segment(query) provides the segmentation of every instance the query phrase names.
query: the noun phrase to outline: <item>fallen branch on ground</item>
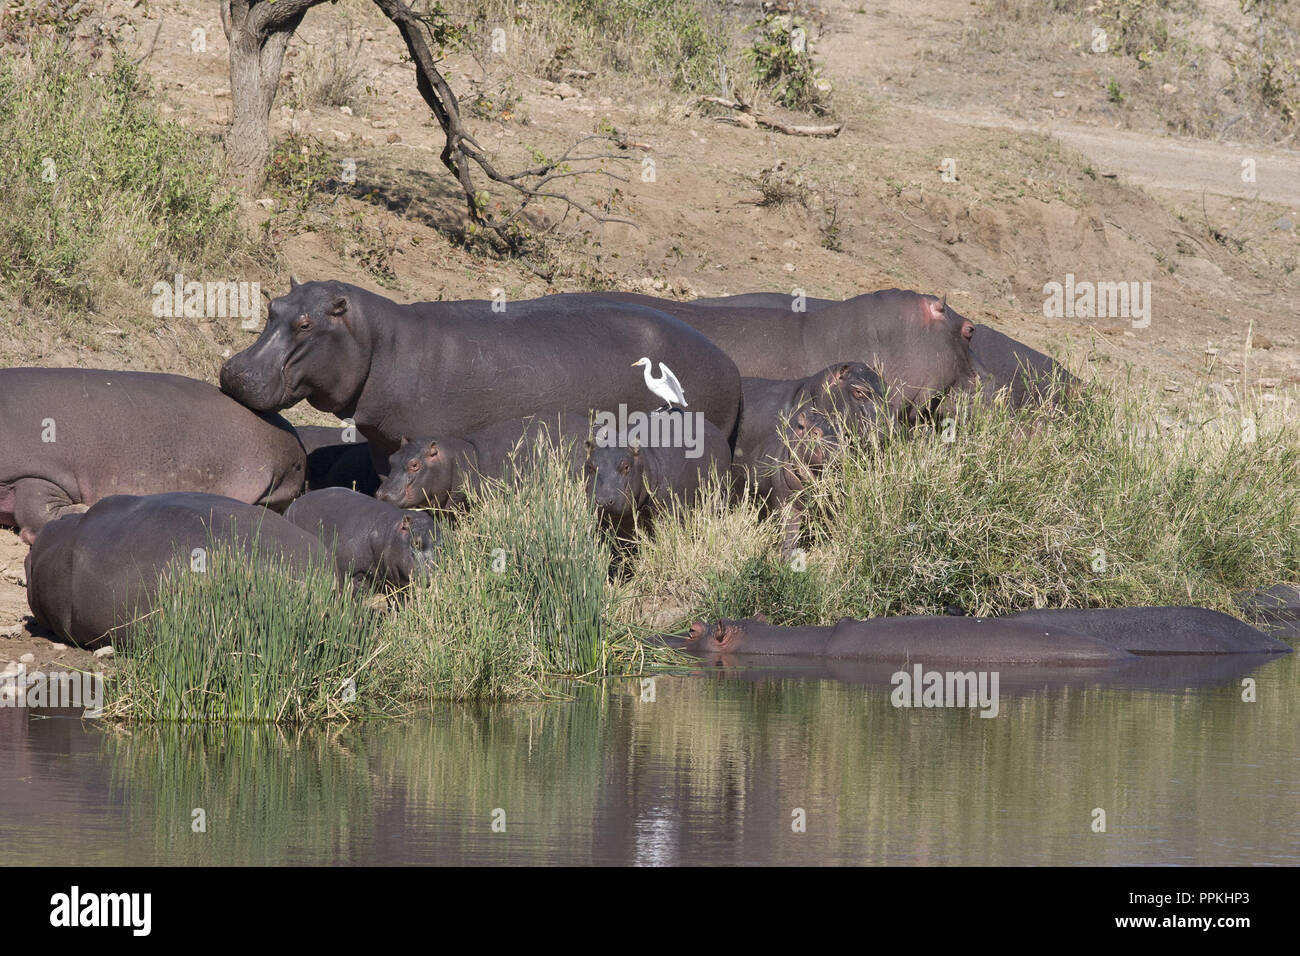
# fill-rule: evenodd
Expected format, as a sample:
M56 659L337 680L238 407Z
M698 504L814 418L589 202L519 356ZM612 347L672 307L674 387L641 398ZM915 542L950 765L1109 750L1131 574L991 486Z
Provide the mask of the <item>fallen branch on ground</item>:
M738 125L748 128L764 127L787 135L830 138L838 135L844 124L836 124L828 126L806 126L786 124L754 110L750 105L738 100L730 100L722 97L709 95L700 97L700 102L716 105L738 112L741 116L725 118Z

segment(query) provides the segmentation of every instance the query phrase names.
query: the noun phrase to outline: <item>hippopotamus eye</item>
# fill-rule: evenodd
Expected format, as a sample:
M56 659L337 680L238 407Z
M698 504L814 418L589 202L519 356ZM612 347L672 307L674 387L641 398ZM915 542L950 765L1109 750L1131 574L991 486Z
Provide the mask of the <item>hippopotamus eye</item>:
M618 470L620 474L627 474L630 468L629 463L625 461L620 463Z
M406 470L411 473L417 472L420 467L420 463L418 459L411 459L407 461Z
M312 330L313 324L310 316L303 314L293 321L292 327L295 332L306 332Z

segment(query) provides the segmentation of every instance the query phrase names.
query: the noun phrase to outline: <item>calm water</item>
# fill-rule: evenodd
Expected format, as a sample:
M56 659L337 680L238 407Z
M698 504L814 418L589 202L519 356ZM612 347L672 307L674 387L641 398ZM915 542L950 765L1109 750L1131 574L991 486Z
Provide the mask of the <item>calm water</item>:
M297 733L272 729L116 728L65 718L33 719L26 711L0 710L0 844L6 864L551 863L1300 864L1300 654L1265 661L1164 659L1104 685L1089 675L1002 674L1001 714L984 720L971 711L895 709L878 674L707 670L656 677L653 702L643 701L638 682L620 682L584 692L573 702L447 709L421 721L372 723ZM1257 681L1257 703L1241 701L1245 673ZM206 833L191 832L194 808L206 810ZM1106 810L1107 833L1090 829L1097 806ZM806 812L806 833L792 831L796 807ZM496 809L504 811L504 833L492 829Z

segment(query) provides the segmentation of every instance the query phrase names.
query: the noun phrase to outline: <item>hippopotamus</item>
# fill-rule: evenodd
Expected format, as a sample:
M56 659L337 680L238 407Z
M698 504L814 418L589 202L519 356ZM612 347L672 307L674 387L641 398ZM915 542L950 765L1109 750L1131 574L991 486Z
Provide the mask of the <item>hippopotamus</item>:
M814 311L792 312L789 297L780 297L781 306L775 308L729 302L676 302L633 293L573 293L565 298L599 299L650 306L671 314L704 333L730 355L744 376L777 379L794 379L809 376L846 357L855 357L875 369L886 384L890 411L909 421L934 410L950 390L973 391L978 380L968 345L975 326L939 298L905 290L891 289L861 295L843 302L827 302Z
M425 302L403 305L341 281L293 283L288 294L270 302L267 323L257 342L224 362L220 375L222 390L258 411L280 410L304 399L317 408L354 421L371 445L372 458L381 476L404 437L429 434L463 436L496 421L570 411L652 410L658 402L631 365L643 355L670 366L689 396L692 410L700 411L734 443L741 399L739 370L719 346L675 317L646 305L585 298L548 297L533 304L510 303L500 312L495 302Z
M976 374L983 383L985 396L991 396L1007 388L1008 402L1014 409L1050 400L1054 388L1071 389L1078 386L1079 380L1052 358L987 325L975 324L969 340L970 352ZM690 304L702 307L740 309L780 309L791 311L795 301L792 296L781 293L750 293L729 296L697 299ZM838 304L839 300L805 297L801 304L807 313L814 314L829 306Z
M282 511L303 489L307 457L291 426L278 415L255 413L204 382L169 374L69 368L12 368L0 370L0 524L17 527L28 545L47 522L67 514L83 511L108 495L192 491L217 494Z
M1233 654L1290 653L1291 649L1288 645L1227 614L1205 608L1177 606L1106 609L1048 609L1024 611L1007 615L1003 620L1029 623L1088 635L1120 649L1139 655L1190 654L1208 655Z
M333 553L338 573L359 590L367 586L403 589L415 578L428 572L435 551L441 544L440 529L431 516L421 511L404 511L387 503L346 488L333 487L310 492L295 500L285 513L285 518L297 526L319 537Z
M1236 596L1236 603L1244 612L1253 618L1275 623L1292 623L1300 621L1300 586L1286 583L1255 591L1243 593Z
M778 380L742 376L743 408L737 445L747 456L771 438L783 420L788 418L796 408L805 405L826 417L840 420L863 431L881 426L884 387L878 374L861 362L840 362L802 379Z
M162 572L170 566L189 567L194 550L221 544L245 553L251 561L273 561L295 574L308 575L313 568L330 567L331 561L318 539L268 509L220 496L190 491L151 495L111 495L100 500L83 513L71 513L49 523L40 531L26 559L27 599L35 619L63 639L86 648L115 638L119 629L150 609Z
M635 522L652 520L655 509L667 505L674 500L690 502L713 474L725 480L732 466L731 452L723 432L707 420L695 417L694 447L687 447L686 442L665 444L619 444L619 437L604 430L585 443L586 457L584 472L589 496L604 520L620 534L626 534ZM671 416L691 416L691 411L676 409L654 414L663 427L662 434L672 431Z
M375 495L381 480L373 467L368 441L347 441L343 435L353 429L318 426L294 426L307 455L307 489L314 490L335 487L350 488L366 495Z
M749 487L767 511L777 510L788 503L792 505L783 533L782 554L789 556L796 546L805 509L798 494L827 462L839 439L834 422L810 403L804 403L790 412L788 418L783 415L764 437L755 437L756 445L739 448L732 469L737 489Z
M935 665L1007 665L1024 664L1076 666L1110 665L1135 659L1135 655L1090 636L1055 627L1008 619L940 616L902 616L863 620L845 618L832 626L784 627L771 625L761 618L737 620L723 619L711 625L696 620L685 639L666 638L664 642L694 654L713 656L753 656L820 657Z
M584 457L580 440L590 434L589 418L586 414L570 413L544 419L536 416L494 423L463 438L448 436L425 437L406 440L389 459L387 475L375 495L378 499L401 508L424 508L453 509L465 507L468 495L486 479L502 479L518 452L544 438L560 445L569 457L574 477L581 476Z

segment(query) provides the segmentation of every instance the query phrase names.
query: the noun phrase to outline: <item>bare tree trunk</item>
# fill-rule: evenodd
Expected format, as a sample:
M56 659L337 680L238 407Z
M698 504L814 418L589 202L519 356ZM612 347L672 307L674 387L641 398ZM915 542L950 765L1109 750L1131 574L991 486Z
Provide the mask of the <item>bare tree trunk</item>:
M247 185L254 186L260 184L270 152L269 119L280 77L282 61L289 42L308 9L325 0L220 0L222 25L229 43L233 122L225 137L226 150L232 164Z

